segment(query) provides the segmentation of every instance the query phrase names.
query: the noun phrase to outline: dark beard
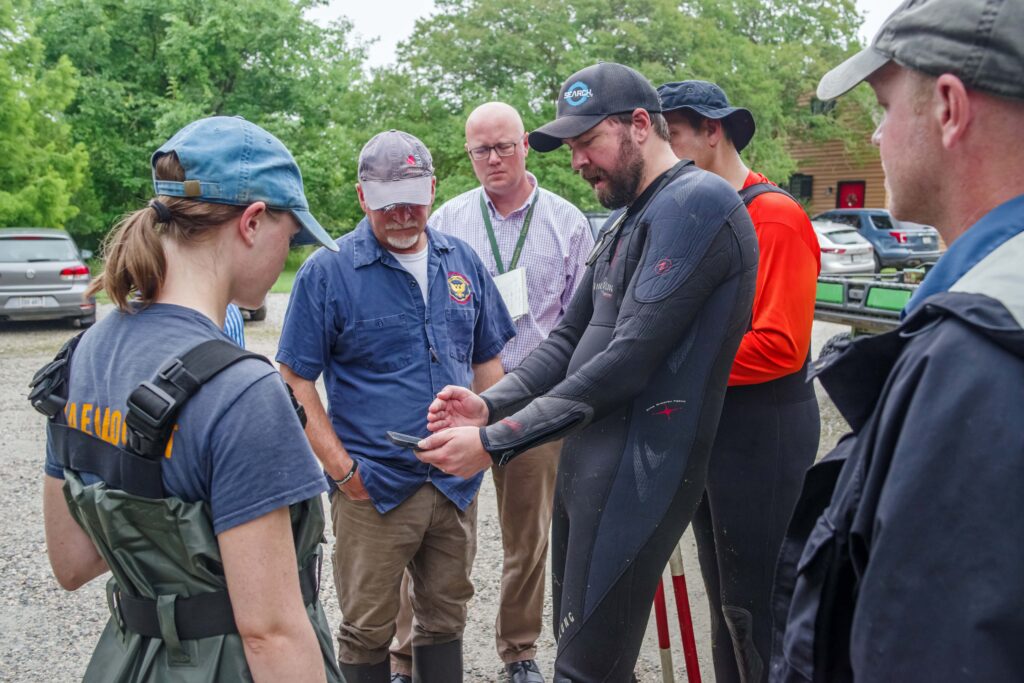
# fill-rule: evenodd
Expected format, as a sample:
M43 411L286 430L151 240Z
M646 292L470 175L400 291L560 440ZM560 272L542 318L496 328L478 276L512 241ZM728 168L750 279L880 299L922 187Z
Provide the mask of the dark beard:
M606 187L601 190L596 190L596 195L599 203L607 209L614 210L627 205L635 199L644 173L644 161L638 146L629 135L627 130L620 134L620 150L617 167L613 172L600 174L607 180Z

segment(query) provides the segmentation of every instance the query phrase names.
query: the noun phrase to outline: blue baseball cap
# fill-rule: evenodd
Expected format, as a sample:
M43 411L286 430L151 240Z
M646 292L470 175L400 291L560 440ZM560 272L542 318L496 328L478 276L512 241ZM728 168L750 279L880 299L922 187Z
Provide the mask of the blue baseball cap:
M727 119L729 123L729 132L735 149L739 152L745 148L755 133L756 127L752 113L746 108L731 106L725 93L719 85L706 81L693 80L666 83L658 87L658 91L664 113L685 109L691 110L701 116L716 120Z
M337 252L338 245L310 213L299 168L290 152L278 138L256 125L240 117L215 116L194 121L180 130L154 153L151 160L154 191L159 195L182 197L214 203L244 207L261 200L271 209L290 212L302 228L292 241L293 245L318 244ZM185 181L158 180L155 175L156 162L161 156L174 152L185 172Z

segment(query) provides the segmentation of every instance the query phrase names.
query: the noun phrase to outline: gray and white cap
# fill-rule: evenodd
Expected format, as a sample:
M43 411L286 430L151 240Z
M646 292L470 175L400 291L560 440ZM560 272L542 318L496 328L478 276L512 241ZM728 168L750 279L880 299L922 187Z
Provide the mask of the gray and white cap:
M891 61L911 69L934 76L949 73L956 75L970 88L1009 98L1024 99L1024 5L1021 0L905 0L883 24L871 45L825 74L816 90L820 100L831 100L847 92Z
M358 178L365 202L370 209L377 210L395 204L430 205L432 200L432 187L434 171L430 152L418 138L405 132L393 129L378 134L368 141L360 153L358 165Z

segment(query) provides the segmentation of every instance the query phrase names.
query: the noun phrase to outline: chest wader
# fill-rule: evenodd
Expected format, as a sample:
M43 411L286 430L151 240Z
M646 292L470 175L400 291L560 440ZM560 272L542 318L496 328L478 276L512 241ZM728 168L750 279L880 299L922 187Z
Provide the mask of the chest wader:
M87 533L113 574L107 585L107 600L111 615L85 673L84 681L123 682L177 682L252 681L234 618L208 502L186 502L165 494L160 470L165 448L180 409L202 384L233 363L246 358L266 359L220 339L205 342L166 364L150 382L144 382L130 394L126 419L127 446L119 447L67 426L64 415L71 357L80 337L68 341L51 363L35 374L29 398L34 407L49 418L48 436L65 474L64 493L72 516ZM324 517L320 497L291 505L290 510L303 601L320 645L328 681L343 682L335 659L329 627L318 599L324 525ZM96 473L102 481L86 486L80 472ZM301 406L295 403L301 421L306 422Z

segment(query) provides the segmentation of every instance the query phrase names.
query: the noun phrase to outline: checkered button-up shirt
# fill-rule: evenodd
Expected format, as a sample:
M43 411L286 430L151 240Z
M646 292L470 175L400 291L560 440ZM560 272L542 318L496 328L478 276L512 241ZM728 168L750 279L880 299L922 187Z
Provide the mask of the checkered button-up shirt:
M505 216L500 215L482 187L464 193L446 202L430 218L429 225L432 229L463 239L475 250L492 276L498 275L498 271L481 212L480 198L483 193L505 269L509 266L524 221L533 201L537 201L518 265L525 268L528 292L529 313L516 321L517 335L505 347L501 355L505 371L513 370L550 332L561 318L585 269L585 260L593 246L593 239L587 219L575 205L542 188L532 193L524 205ZM527 175L535 189L538 183L532 174Z

